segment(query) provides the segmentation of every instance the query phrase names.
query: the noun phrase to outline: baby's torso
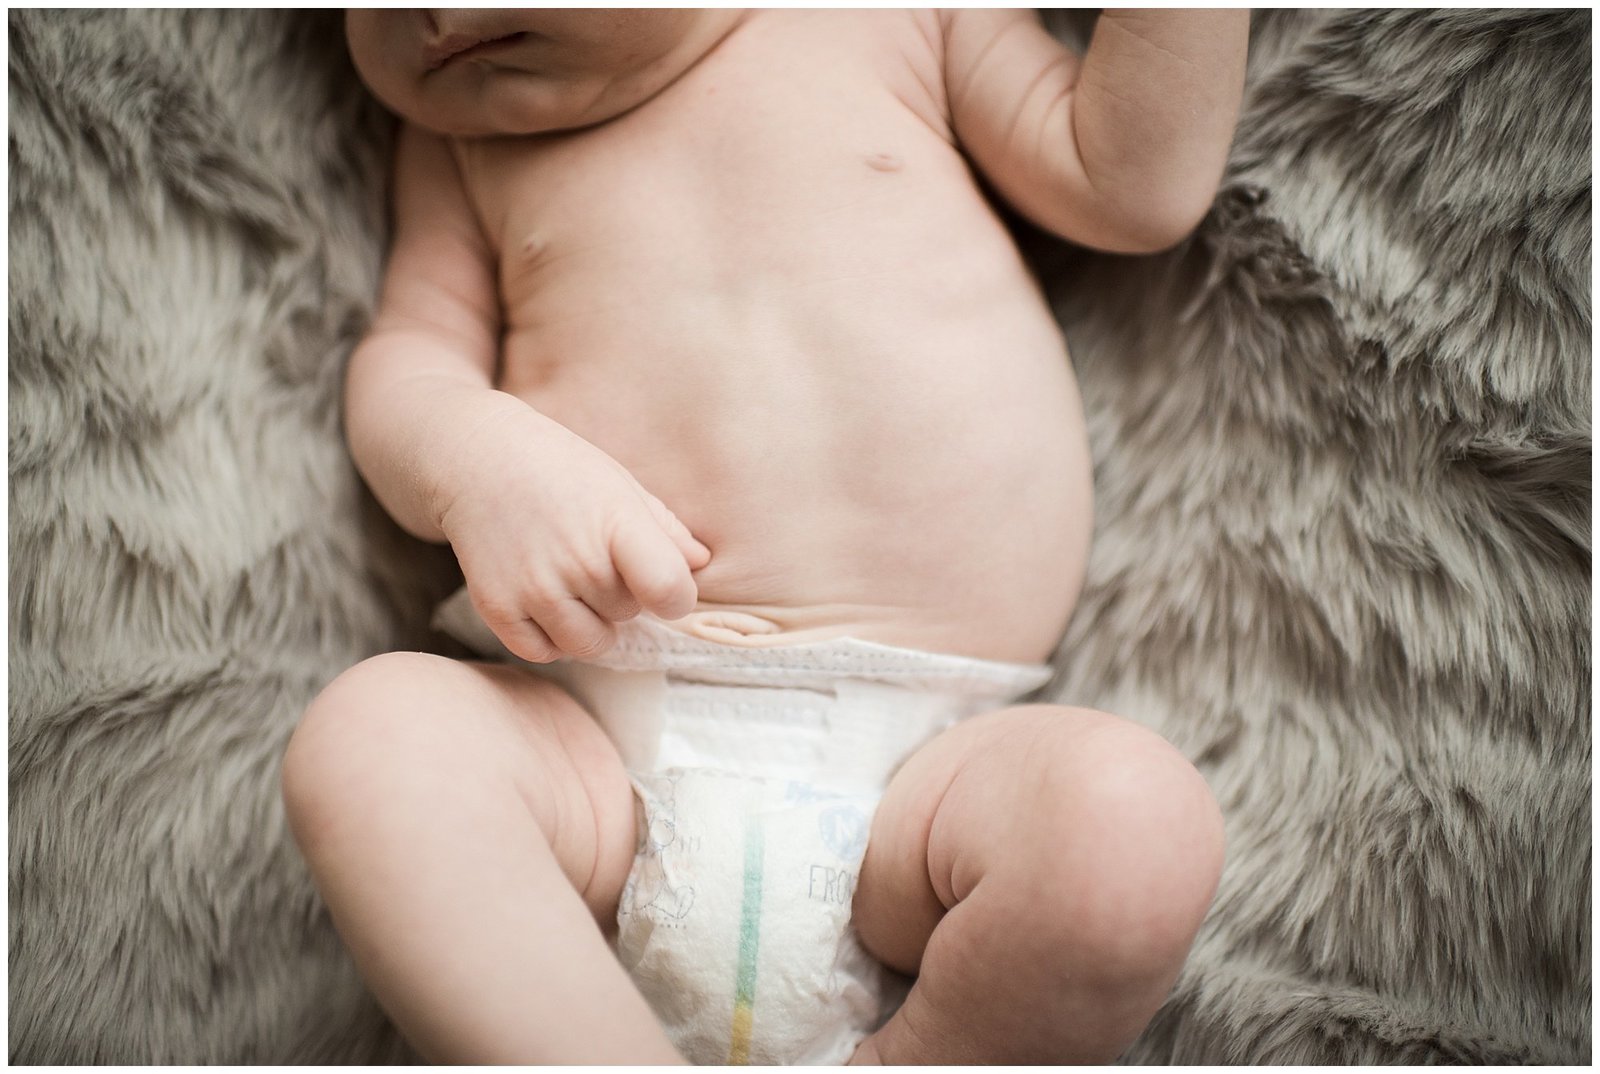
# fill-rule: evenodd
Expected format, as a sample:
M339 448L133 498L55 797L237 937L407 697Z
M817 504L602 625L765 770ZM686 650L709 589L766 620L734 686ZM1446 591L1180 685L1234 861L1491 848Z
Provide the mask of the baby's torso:
M1080 403L1060 334L1004 228L984 200L948 131L936 24L911 12L757 12L678 81L634 111L594 128L562 135L455 143L470 198L498 255L506 327L498 384L612 455L667 504L714 553L697 577L701 606L680 628L719 641L765 645L839 635L912 648L1012 661L1040 660L1061 634L1081 581L1091 527L1089 461Z

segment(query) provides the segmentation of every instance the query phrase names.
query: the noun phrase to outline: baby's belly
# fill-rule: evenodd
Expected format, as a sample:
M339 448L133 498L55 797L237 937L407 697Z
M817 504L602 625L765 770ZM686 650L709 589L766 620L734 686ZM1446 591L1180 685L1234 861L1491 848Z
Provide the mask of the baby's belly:
M591 346L583 361L504 386L613 456L668 505L712 552L711 562L696 574L700 603L677 628L728 645L772 646L843 636L903 647L1013 662L1047 658L1064 630L1085 571L1091 525L1091 474L1081 407L1060 337L1012 341L1020 349L954 354L945 340L910 341L894 350L797 354L778 348L724 354L714 339L681 354L663 354L658 336L650 369L639 368L634 347Z

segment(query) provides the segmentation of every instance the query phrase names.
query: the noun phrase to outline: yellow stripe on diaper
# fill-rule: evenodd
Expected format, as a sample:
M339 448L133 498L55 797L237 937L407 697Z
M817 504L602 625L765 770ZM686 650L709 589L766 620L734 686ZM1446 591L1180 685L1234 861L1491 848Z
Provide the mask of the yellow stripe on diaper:
M752 1009L748 1004L737 1003L733 1013L731 1046L729 1056L729 1065L748 1065L752 1023Z
M756 803L752 802L745 819L745 854L738 965L728 1065L748 1065L753 1025L753 1007L756 984L760 923L764 850L762 829Z

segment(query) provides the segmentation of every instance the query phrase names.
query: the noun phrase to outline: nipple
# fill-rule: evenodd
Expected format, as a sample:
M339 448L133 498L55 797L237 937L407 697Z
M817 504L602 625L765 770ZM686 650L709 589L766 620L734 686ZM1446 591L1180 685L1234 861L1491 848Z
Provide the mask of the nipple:
M541 236L535 232L527 235L522 241L519 248L522 258L527 261L537 260L545 251L546 245Z

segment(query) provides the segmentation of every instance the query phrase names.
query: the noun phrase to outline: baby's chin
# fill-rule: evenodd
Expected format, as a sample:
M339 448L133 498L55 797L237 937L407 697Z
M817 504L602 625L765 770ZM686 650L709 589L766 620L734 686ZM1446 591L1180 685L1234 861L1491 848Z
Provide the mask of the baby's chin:
M472 12L438 14L435 28L423 22L352 11L347 22L353 59L364 81L387 107L413 123L444 135L467 137L533 134L584 127L610 120L646 102L691 68L741 22L744 14L735 10L647 11Z
M645 102L671 81L671 77L643 78L637 72L615 77L593 76L578 78L544 77L516 69L473 62L430 73L414 94L396 94L392 100L380 93L384 103L408 121L442 135L464 137L537 134L586 127L615 118Z

